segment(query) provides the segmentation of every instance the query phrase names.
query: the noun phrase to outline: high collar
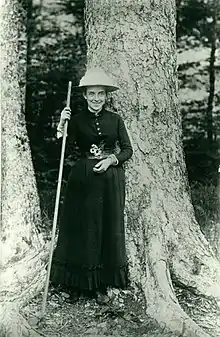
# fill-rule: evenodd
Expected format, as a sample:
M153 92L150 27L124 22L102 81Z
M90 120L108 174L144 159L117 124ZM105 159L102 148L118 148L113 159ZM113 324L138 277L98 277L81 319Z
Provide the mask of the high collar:
M91 112L88 108L87 106L87 112L91 117L95 119L95 118L100 117L103 115L104 111L104 106L100 112L96 113Z

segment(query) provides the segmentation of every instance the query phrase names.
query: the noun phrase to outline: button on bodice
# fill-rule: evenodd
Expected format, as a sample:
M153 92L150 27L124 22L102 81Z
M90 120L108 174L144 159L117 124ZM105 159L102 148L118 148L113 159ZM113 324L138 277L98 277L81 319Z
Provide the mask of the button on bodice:
M102 134L100 127L99 121L97 117L96 117L95 121L96 129L98 135L101 136Z

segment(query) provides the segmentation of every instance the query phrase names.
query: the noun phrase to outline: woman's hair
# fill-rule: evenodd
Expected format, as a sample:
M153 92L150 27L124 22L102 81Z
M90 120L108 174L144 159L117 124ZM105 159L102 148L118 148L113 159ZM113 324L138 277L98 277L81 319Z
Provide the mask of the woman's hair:
M88 87L84 87L82 93L85 94L86 94L86 92ZM103 87L105 91L105 92L107 96L108 94L107 88L103 86Z

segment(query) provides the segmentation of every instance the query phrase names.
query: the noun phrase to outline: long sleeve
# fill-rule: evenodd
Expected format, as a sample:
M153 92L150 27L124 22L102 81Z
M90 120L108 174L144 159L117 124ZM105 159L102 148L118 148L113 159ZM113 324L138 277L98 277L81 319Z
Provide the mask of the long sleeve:
M72 116L68 124L68 140L66 148L66 157L70 157L70 159L72 162L73 163L77 161L80 158L81 154L79 147L77 144L76 140L77 136L77 130L76 121L74 116ZM64 124L63 126L60 122L57 127L57 131L56 135L59 143L62 139L64 131Z
M76 134L77 130L76 125L75 116L72 116L69 122L68 123L68 132L67 137L69 134L69 138L74 142L76 139ZM64 124L61 124L61 121L60 121L57 127L57 131L56 136L59 140L62 136L63 138L64 128Z
M60 121L57 127L57 131L56 135L57 139L61 139L59 138L63 137L64 130L64 126Z
M119 117L118 124L118 134L120 147L121 151L119 154L115 155L117 159L119 164L121 164L128 160L131 156L132 156L133 152L132 146L124 123L121 117Z

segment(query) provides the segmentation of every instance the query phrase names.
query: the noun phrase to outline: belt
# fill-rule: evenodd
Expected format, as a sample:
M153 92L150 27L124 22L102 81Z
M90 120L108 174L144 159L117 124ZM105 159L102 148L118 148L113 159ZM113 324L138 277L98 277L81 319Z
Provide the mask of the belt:
M100 160L105 159L109 156L103 156L105 155L101 156L98 156L90 155L85 158L89 159L93 159Z

